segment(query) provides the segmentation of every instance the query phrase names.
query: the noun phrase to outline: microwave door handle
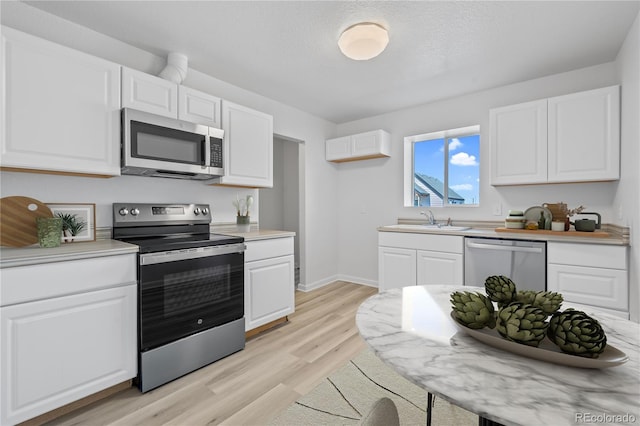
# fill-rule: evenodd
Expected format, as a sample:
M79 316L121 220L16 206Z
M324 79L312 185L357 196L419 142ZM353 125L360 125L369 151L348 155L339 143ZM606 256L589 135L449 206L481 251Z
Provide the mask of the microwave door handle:
M207 147L209 145L208 136L205 136L204 139L203 143L201 145L202 154L201 159L202 157L202 162L201 166L204 168L208 166L210 163L210 153Z

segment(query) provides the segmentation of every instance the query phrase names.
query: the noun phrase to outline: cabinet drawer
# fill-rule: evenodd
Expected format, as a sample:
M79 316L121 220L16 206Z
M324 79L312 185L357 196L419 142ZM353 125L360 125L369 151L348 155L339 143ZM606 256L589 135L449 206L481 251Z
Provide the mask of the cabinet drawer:
M396 247L443 252L463 254L464 240L462 236L448 235L444 235L392 232L378 232L378 238L379 246Z
M136 254L128 254L85 259L1 269L0 276L2 284L0 288L0 306L4 306L78 293L104 288L136 283Z
M245 262L290 255L294 254L294 250L293 237L286 237L284 238L277 238L253 241L246 242L247 248L245 252Z
M627 269L627 248L620 246L609 246L589 244L582 244L562 243L548 242L547 249L548 263L583 266L599 268Z

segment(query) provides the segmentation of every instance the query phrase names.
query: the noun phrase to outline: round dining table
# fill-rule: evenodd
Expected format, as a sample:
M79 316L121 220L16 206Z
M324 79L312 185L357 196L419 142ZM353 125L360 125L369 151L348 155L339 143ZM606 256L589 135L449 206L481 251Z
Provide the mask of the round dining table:
M468 333L451 318L450 294L455 291L485 292L482 287L430 285L407 287L385 291L372 296L361 304L356 315L356 322L359 332L376 356L401 375L427 391L471 412L479 414L480 424L528 425L640 424L640 324L600 311L581 309L600 323L607 336L607 344L624 355L610 364L603 358L596 368L575 367L530 357L484 343ZM571 307L569 303L564 303L561 310Z

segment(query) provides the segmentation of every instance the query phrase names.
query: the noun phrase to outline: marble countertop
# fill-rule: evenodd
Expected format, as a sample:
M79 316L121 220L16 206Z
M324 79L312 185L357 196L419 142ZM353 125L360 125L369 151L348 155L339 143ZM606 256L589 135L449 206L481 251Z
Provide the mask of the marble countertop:
M558 365L525 357L488 346L459 331L450 316L450 295L452 291L479 291L484 293L484 288L453 286L415 286L392 290L369 297L358 309L356 323L362 336L378 357L402 375L430 392L483 417L507 425L568 425L594 423L586 420L590 416L607 416L605 420L616 419L610 416L634 416L633 425L640 421L640 325L596 310L586 312L599 320L607 335L608 343L626 354L630 359L622 365L601 369L586 369Z
M0 268L6 268L72 260L114 255L136 253L138 252L138 246L114 240L109 239L107 240L99 240L91 242L77 242L62 244L58 247L52 248L41 248L36 244L31 246L18 248L0 247Z

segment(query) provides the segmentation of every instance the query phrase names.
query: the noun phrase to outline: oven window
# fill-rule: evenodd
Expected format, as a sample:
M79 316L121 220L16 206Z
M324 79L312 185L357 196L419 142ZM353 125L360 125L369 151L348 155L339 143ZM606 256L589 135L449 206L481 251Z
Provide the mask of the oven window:
M163 308L165 318L197 309L229 300L232 296L231 277L231 265L219 265L195 270L167 274L164 278L164 297Z
M239 253L229 254L140 266L139 273L139 306L140 350L145 351L171 342L209 328L215 327L240 318L244 317L244 255Z

